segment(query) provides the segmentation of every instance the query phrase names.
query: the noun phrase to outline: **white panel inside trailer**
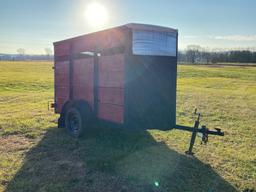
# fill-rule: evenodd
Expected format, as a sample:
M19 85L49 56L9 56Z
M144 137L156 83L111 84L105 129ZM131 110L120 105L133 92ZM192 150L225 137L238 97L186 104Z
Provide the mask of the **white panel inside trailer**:
M176 46L177 40L177 35L176 33L168 32L148 31L138 30L133 30L133 44L132 48L134 56L135 55L141 55L162 56L172 56L176 57L177 45Z

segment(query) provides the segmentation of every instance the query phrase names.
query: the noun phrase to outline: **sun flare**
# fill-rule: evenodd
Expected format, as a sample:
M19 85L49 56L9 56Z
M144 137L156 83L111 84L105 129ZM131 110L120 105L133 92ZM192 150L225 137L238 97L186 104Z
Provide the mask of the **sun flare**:
M105 25L107 23L108 19L108 12L106 8L103 4L95 2L90 4L86 7L85 13L85 17L87 21L91 26L96 27L101 27Z

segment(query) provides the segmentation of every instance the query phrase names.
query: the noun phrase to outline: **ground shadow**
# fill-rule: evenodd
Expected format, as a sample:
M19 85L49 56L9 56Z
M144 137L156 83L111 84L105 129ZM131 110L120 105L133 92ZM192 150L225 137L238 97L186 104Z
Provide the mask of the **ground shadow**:
M27 154L24 164L12 180L7 186L6 191L78 191L94 192L101 191L107 192L110 191L147 191L145 192L155 191L236 191L234 188L207 165L192 157L187 156L170 149L163 143L156 142L148 132L135 130L119 129L98 126L90 131L86 137L79 140L69 137L63 129L53 128L48 131L38 145L31 149Z

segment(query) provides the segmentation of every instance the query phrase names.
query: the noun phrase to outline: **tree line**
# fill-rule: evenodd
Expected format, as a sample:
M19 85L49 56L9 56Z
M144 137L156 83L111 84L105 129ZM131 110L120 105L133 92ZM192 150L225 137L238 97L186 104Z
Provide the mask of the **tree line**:
M18 49L17 50L17 54L1 54L0 52L0 60L7 60L11 61L18 60L16 61L25 60L53 60L53 58L54 58L52 49L48 48L44 48L45 54L34 55L32 54L26 54L26 50L24 48L20 48Z
M256 53L255 51L245 50L222 51L207 51L199 46L188 46L188 48L184 51L180 51L178 54L178 58L179 62L184 63L190 63L194 64L199 63L204 63L208 64L213 63L256 63Z

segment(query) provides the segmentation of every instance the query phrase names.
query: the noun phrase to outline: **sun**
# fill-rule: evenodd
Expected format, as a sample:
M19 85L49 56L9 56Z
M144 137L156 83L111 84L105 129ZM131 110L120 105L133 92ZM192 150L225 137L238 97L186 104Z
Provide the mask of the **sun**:
M109 15L107 10L105 6L103 4L96 2L94 2L90 4L86 7L85 13L85 17L88 23L89 24L93 27L101 27L105 25L107 23Z

